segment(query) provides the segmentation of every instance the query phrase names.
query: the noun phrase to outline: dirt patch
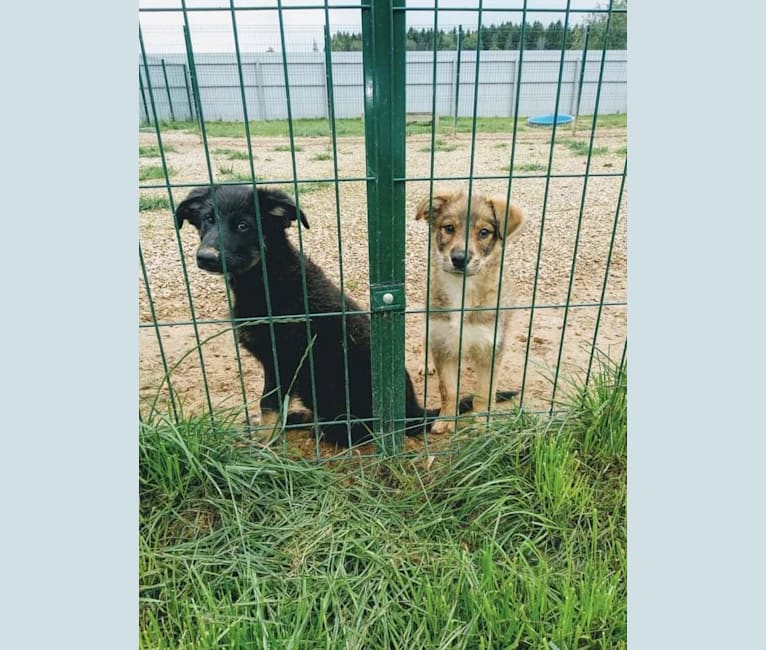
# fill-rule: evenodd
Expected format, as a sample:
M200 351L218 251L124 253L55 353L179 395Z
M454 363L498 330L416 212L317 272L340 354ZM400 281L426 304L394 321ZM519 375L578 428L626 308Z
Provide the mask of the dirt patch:
M504 282L512 282L515 298L509 347L499 371L499 387L523 389L523 406L533 409L547 409L565 393L567 381L582 376L589 366L592 347L619 360L626 336L626 307L607 304L626 302L626 192L615 225L626 147L626 129L599 129L594 145L608 150L592 158L588 178L570 176L585 173L587 157L575 154L565 142L573 139L567 131L559 133L553 155L550 181L545 178L550 154L550 130L525 131L517 136L514 171L529 177L513 180L512 200L526 208L530 222L506 253ZM169 378L185 413L199 413L211 408L240 408L246 400L249 415L256 419L262 380L259 364L244 351L239 352L225 322L228 316L227 297L222 279L201 272L194 263L197 233L187 226L177 235L169 209L139 213L140 242L146 277L139 267L139 313L142 326L157 321L160 327L140 327L140 394L144 414L155 399L166 409L167 392L162 381L167 368L173 368ZM300 243L307 254L339 282L341 252L345 290L365 307L369 305L366 189L364 181L340 180L336 203L335 183L310 183L300 195L301 206L307 215L312 229L301 232ZM426 303L428 232L426 224L414 221L415 206L429 191L428 181L407 181L406 284L408 312L422 310ZM204 145L197 135L171 132L163 134L163 145L173 145L167 157L173 183L206 184L209 177ZM420 313L406 314L406 363L418 394L430 406L438 406L438 382L424 371L425 317ZM292 159L286 138L259 138L253 142L255 176L288 187L293 176ZM303 179L333 179L332 149L328 138L296 139L296 177ZM479 135L476 142L473 176L508 175L512 135ZM210 166L215 180L231 180L233 174L249 175L249 161L230 158L232 150L247 152L245 139L209 138ZM434 154L435 177L470 176L471 136L439 137L448 145ZM362 179L366 171L363 138L338 139L338 178ZM407 140L407 178L430 178L430 136L410 136ZM309 455L317 451L302 433L289 433L289 446ZM474 180L476 189L506 193L507 179ZM155 134L140 133L140 145L157 145ZM188 193L188 187L172 190L176 204ZM140 193L167 196L166 189L143 189ZM461 392L472 390L471 376L461 380ZM141 166L159 164L159 159L140 158ZM423 442L408 439L408 448L419 449ZM558 366L558 383L554 391L553 379ZM290 233L298 244L297 228ZM198 347L196 342L214 337ZM468 181L440 182L446 185Z

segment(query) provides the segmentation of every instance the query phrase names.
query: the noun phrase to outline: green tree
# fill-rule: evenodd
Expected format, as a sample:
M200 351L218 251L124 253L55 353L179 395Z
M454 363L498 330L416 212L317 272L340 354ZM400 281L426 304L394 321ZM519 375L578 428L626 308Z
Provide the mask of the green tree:
M609 13L591 13L583 22L590 27L588 49L603 49L605 40L607 49L627 49L627 0L613 0L611 18ZM625 10L625 12L615 13L614 9ZM605 9L610 6L606 4L598 6ZM609 23L609 30L607 35L607 23Z
M463 41L462 46L463 50L467 50L471 49L475 50L477 46L478 33L470 30L465 30L463 36Z
M441 37L440 35L439 50L454 50L457 45L457 31L454 27L451 31L447 31L445 32L440 30Z
M524 48L530 50L542 49L560 50L565 41L565 49L582 49L584 42L585 28L589 29L589 49L599 49L603 47L608 13L591 13L582 24L570 24L565 34L561 19L545 27L539 20L525 25ZM521 43L521 25L509 21L498 24L484 25L480 29L482 50L518 50ZM608 49L625 49L627 45L627 14L612 12L607 45ZM432 51L434 47L434 31L432 27L417 29L410 27L406 34L406 49L410 51ZM331 36L331 51L362 51L362 33L337 32ZM456 50L459 31L454 27L450 30L439 29L436 33L436 49L441 50ZM462 50L476 50L480 30L465 29L463 33ZM627 10L627 0L614 0L613 9Z
M521 36L521 27L517 25L509 23L509 27L507 35L504 42L504 50L515 50L519 49L519 47Z
M525 38L525 49L532 50L544 48L545 36L545 29L540 21L535 21L530 24L528 23L526 27Z
M581 25L573 25L575 26L570 26L567 32L566 49L582 49L584 42L585 27Z
M337 32L331 36L331 51L362 51L362 37L361 33Z
M560 20L549 24L545 33L545 49L552 50L559 50L562 48L564 37L564 31L563 26Z

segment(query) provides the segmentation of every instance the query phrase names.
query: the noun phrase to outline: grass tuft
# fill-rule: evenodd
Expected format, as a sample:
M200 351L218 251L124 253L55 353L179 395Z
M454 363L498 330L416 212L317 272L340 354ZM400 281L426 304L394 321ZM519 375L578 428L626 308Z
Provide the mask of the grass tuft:
M218 164L217 170L221 181L233 181L235 182L252 181L252 177L249 172L241 172L235 169L234 165Z
M590 145L588 141L570 140L562 140L558 143L567 147L576 155L588 156ZM591 150L591 155L595 156L598 155L603 155L608 153L608 147L604 146L593 146Z
M440 457L427 470L423 463L404 459L343 462L331 466L290 459L240 439L231 419L187 418L177 423L156 414L140 427L140 646L156 648L315 647L320 638L322 647L389 648L626 648L626 379L615 367L602 364L587 388L571 385L567 413L550 422L520 412L465 440L456 455Z
M238 150L232 149L214 149L212 152L213 155L223 157L227 160L249 160L249 156L247 151Z
M150 165L146 166L139 166L139 181L162 179L163 181L165 178L165 171L161 165ZM175 171L172 167L168 166L167 171L168 178L174 175Z
M547 170L547 166L542 164L536 163L529 163L525 164L514 165L513 170L515 172L536 172L543 171ZM507 165L502 167L502 171L509 171L511 167Z
M161 153L160 146L156 145L150 145L148 146L139 146L139 157L160 157ZM165 153L172 152L177 152L176 148L170 144L163 144L162 149Z
M288 152L292 151L299 152L303 151L303 147L296 145L292 147L289 145L278 145L273 148L273 151L278 152Z
M164 209L169 209L170 203L167 196L163 196L144 194L139 195L139 211L148 211Z
M441 139L435 139L434 146L434 151L442 151L446 152L453 151L458 149L458 144L445 141ZM419 148L418 151L423 152L431 152L431 148L430 144L426 146Z

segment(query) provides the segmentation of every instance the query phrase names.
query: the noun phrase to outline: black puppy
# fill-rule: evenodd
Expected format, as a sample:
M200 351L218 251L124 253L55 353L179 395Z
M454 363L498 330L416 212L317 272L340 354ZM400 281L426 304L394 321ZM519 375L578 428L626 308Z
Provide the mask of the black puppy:
M264 247L260 245L253 191L249 186L216 186L212 197L210 187L195 188L177 208L175 218L179 229L186 219L198 230L201 239L197 254L197 265L207 272L224 273L223 256L233 295L235 319L250 319L268 316L265 276L268 282L272 316L294 316L296 320L248 325L239 328L239 342L262 363L264 374L264 392L260 402L263 422L274 422L281 405L279 400L289 394L297 396L321 423L321 431L325 441L344 446L349 444L349 435L345 420L350 420L350 443L357 444L371 440L372 396L370 336L369 317L365 314L346 314L346 346L348 355L349 409L346 402L342 316L311 316L307 328L301 265L305 265L306 298L310 315L342 311L341 292L316 264L301 255L287 238L286 229L299 217L304 228L310 228L306 215L297 209L290 197L278 190L259 188L257 194ZM405 372L407 435L417 435L438 414L438 410L426 410L418 403L410 377ZM346 311L362 311L351 297L345 296ZM315 379L313 392L308 353L312 349ZM470 410L470 398L461 404L461 411ZM272 326L277 362L272 348Z

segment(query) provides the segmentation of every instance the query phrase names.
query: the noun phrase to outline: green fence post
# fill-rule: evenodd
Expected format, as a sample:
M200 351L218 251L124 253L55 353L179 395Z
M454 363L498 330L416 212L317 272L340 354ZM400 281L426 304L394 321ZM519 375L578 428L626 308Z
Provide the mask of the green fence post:
M291 154L292 180L296 210L300 213L300 196L296 156L295 138L289 75L287 60L287 49L284 20L282 5L282 0L277 0L280 43L287 115L289 141ZM303 240L301 220L296 220L298 248L302 260L300 266L307 340L312 341L312 336L308 298L308 289L304 256ZM316 387L317 376L315 371L314 348L310 346L307 351L308 365L311 382L311 389L312 401L317 404ZM319 457L319 437L317 413L313 411L313 432L315 436L316 453Z
M453 125L453 135L457 134L456 133L458 116L459 104L460 77L462 49L462 38L463 34L462 25L460 25L458 31L457 45L456 64L455 98L455 103Z
M193 102L192 102L188 76L188 70L187 66L183 63L183 74L186 91L188 105L190 117L191 120L194 120L194 115Z
M204 392L210 417L211 425L215 425L214 412L212 404L202 346L191 289L191 285L189 281L183 246L179 230L176 226L174 230L183 277L185 290L196 344L195 348L199 359ZM160 120L154 96L142 32L139 26L139 43L142 62L146 78L148 95L152 110L153 122L158 145L160 150L160 158L163 169L166 189L167 189L171 215L175 213L175 206L162 139L162 132L160 126ZM153 313L152 318L156 324L156 317Z
M140 242L139 243L139 261L142 273L142 277L148 301L151 317L161 361L167 386L170 403L175 423L179 421L179 415L176 403L176 398L171 379L171 371L168 365L167 359L161 335L151 290L150 283Z
M144 86L141 75L140 64L139 67L139 84L143 106L145 115L146 123L151 125L151 120L149 114L148 106L144 89Z
M589 34L590 26L586 26L584 41L581 67L578 86L577 96L574 114L574 118L572 122L572 135L576 135L576 127L579 114L585 69L587 60L587 54Z
M569 283L566 296L564 314L559 342L558 356L553 381L553 388L551 398L551 413L554 405L562 362L564 344L573 290L576 266L587 194L589 178L591 173L592 156L600 102L606 58L607 45L612 15L611 11L614 0L610 0L604 32L604 41L602 45L601 60L593 114L592 119L590 137L584 175L579 211L574 240L571 264L569 274Z
M257 196L257 178L254 161L253 146L247 102L240 45L234 4L234 0L230 0L230 8L235 52L237 61L240 95L242 103L243 117L248 156L249 168L253 189L253 199L259 245L263 251L265 247L263 236L262 217ZM261 256L260 264L264 279L264 293L267 315L269 319L269 329L277 390L278 403L283 404L285 399L281 387L280 365L275 342L276 338L273 319L273 312L268 271L266 265L265 257ZM286 437L282 436L283 451L286 451ZM246 393L242 393L246 404ZM239 364L239 353L237 353L238 363Z
M183 27L184 40L186 51L187 60L189 61L189 70L191 81L191 89L194 96L196 109L196 118L200 132L202 135L204 125L202 119L202 100L199 89L195 66L192 63L192 47L190 34L186 24Z
M541 213L539 219L539 229L532 294L529 313L529 319L521 384L521 390L518 401L519 408L523 407L527 385L526 380L530 365L530 353L535 312L537 308L537 298L548 204L552 175L557 128L557 121L554 119L551 130L550 142ZM566 41L569 29L570 11L571 0L567 0L563 29L563 37L560 54L556 93L553 114L557 115L559 113L566 48ZM522 48L524 41L524 26L522 26ZM553 407L553 400L551 399L551 414Z
M373 426L378 452L391 455L402 449L404 434L404 356L405 198L403 181L405 170L405 18L404 11L393 11L404 6L404 0L372 0L362 11L365 133L368 174L373 178L367 182L368 228L369 249L373 404L374 420Z
M433 37L432 48L433 59L432 78L431 129L429 175L429 205L433 203L433 199L435 168L436 113L437 87L438 39L438 19L439 1L435 0L434 9ZM423 368L429 368L430 336L428 314L425 316L424 347L425 356ZM423 402L427 404L429 372L424 372ZM426 284L426 306L431 305L431 285L429 280ZM431 278L431 256L428 254L426 264L426 278ZM431 251L432 237L432 229L428 227L428 243L427 250ZM424 449L427 456L430 455L428 447L428 436L424 434ZM424 433L426 433L424 424Z
M161 58L161 62L166 91L168 99L171 121L175 121L174 111L173 110L172 101L169 83L167 73L165 60Z
M212 188L215 182L209 145L200 95L196 93L196 99L201 102L197 105L197 112L200 128L200 134L204 152L204 156L207 169L209 184ZM238 334L234 325L231 330L239 378L240 389L246 425L249 429L251 423L248 401L242 368L240 351L238 343ZM186 5L182 0L182 5L184 25L184 35L186 40L187 58L193 82L197 79L196 68ZM221 257L227 308L230 315L234 314L232 292L227 267L226 256ZM219 237L221 237L221 220L218 213L216 194L213 190L211 194L213 211L216 216L215 222Z
M328 129L331 134L333 129L332 114L333 99L331 95L332 91L330 84L332 77L331 38L329 31L329 26L325 24L324 35L324 70L325 106L328 123Z
M333 76L329 7L325 0L324 13L325 68L327 95L327 105L330 139L332 147L334 187L336 214L336 225L338 232L338 256L339 284L341 292L342 326L344 361L345 400L347 412L351 414L350 387L348 353L348 332L346 310L346 298L344 282L344 269L340 201L339 172ZM347 425L349 440L351 436L350 421Z
M587 388L589 384L594 356L597 344L602 313L605 303L606 293L617 231L627 172L627 157L626 157L623 168L622 178L616 204L616 209L605 267L597 314L587 370L583 386Z
M467 192L467 203L466 212L468 216L472 214L471 207L473 191L475 164L479 87L480 61L482 38L483 0L479 0L477 19L477 38L475 54L471 135L469 162L469 174ZM463 353L465 319L459 315L457 363L457 372L456 393L460 396ZM465 309L466 301L466 291L467 275L463 274L462 279L460 313ZM468 250L470 228L465 228L464 250ZM458 423L456 419L455 424L456 429Z

